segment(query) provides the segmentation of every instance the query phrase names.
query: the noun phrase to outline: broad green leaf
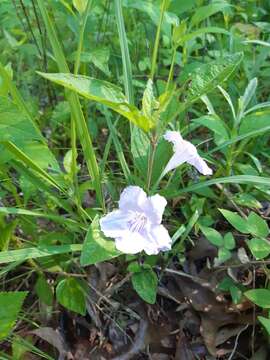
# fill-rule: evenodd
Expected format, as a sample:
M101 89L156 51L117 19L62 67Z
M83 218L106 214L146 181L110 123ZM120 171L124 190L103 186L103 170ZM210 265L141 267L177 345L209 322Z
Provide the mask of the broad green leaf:
M159 103L156 99L154 95L153 86L153 82L150 78L147 83L146 88L143 95L142 104L142 111L144 116L151 119L153 115L153 112L159 108Z
M49 306L51 306L53 302L53 292L51 287L48 283L44 275L41 274L38 278L38 279L35 285L35 290L38 296L42 302Z
M260 216L254 212L251 212L248 217L247 222L247 224L249 232L255 236L262 237L267 237L269 233L269 228L266 221Z
M259 320L266 330L269 336L270 336L270 319L260 316L258 316L258 320Z
M244 115L247 115L257 110L261 110L259 109L270 107L270 101L266 101L268 102L264 102L257 104L245 111Z
M213 90L213 89L219 85L231 75L241 61L243 57L243 53L236 53L236 54L225 56L216 60L200 66L196 68L190 77L191 82L187 92L186 103L190 104L197 100L202 96Z
M32 170L36 171L39 175L51 185L58 189L59 191L63 190L61 184L57 184L59 183L46 171L37 163L19 148L13 143L9 141L5 142L3 142L3 146L11 153L15 156L16 159L21 161L25 164L23 165L29 166Z
M58 74L48 74L39 72L40 75L49 80L76 92L83 97L107 106L123 116L145 131L149 131L153 125L151 120L142 115L138 109L134 106L129 104L125 96L122 92L120 88L108 82L84 76L78 75L60 73Z
M258 82L257 83L257 78L253 78L248 84L248 85L245 90L244 95L240 97L239 102L239 109L240 113L239 115L241 119L243 115L256 91Z
M200 227L200 228L204 235L207 239L210 242L214 245L218 247L219 247L223 246L223 238L221 234L216 230L212 228L201 226Z
M28 120L27 116L22 113L19 109L16 104L9 99L1 96L0 99L0 141L12 141L16 143L20 144L24 142L34 140L39 141L42 139L41 134L37 132L33 124Z
M233 201L235 201L238 205L246 207L253 209L260 209L262 206L260 202L252 195L247 193L239 193L234 196L233 197Z
M263 308L270 308L270 290L266 289L251 289L253 290L248 290L244 295L251 301L257 305Z
M236 285L232 285L230 288L230 293L234 304L236 304L240 303L240 302L242 298L242 292Z
M219 209L219 210L229 223L236 229L242 233L244 233L248 234L249 232L247 221L241 217L241 216L234 212L227 210L223 209Z
M158 26L159 21L160 17L160 5L159 7L157 3L151 1L139 0L133 1L135 0L122 0L122 4L129 9L135 8L136 9L147 14L153 22L154 24ZM177 16L173 13L165 11L164 16L163 22L161 27L161 31L167 35L169 38L171 29L171 25L177 24L178 20L179 21ZM170 2L167 0L167 4ZM166 5L165 8L166 10Z
M50 166L54 169L59 171L59 167L54 156L48 148L43 137L35 125L24 112L21 111L17 105L8 98L0 96L0 142L11 142L16 145L19 149L23 151L35 161L37 165L43 168L47 168ZM0 162L7 162L13 157L4 149L2 144L0 144Z
M88 0L73 0L73 4L76 9L80 14L84 13L84 12L86 9Z
M28 259L34 259L42 257L73 252L78 252L82 250L82 244L73 244L71 245L48 246L40 247L24 248L24 249L4 251L0 252L0 264L20 261L24 261Z
M258 131L261 129L265 129L270 127L270 112L268 111L263 111L259 112L256 112L244 117L242 120L239 131L239 135L243 135L254 131Z
M222 247L218 249L218 264L219 264L223 263L231 258L231 252L227 249L224 247Z
M56 297L58 302L63 306L69 310L73 311L82 315L85 315L86 311L86 303L85 294L79 282L74 278L70 277L70 278L62 280L58 284L56 290Z
M191 40L197 37L199 37L205 34L210 33L217 33L226 35L230 35L230 33L226 30L222 28L218 27L204 27L206 28L201 28L198 30L185 34L181 34L175 41L177 47L182 45L186 42Z
M197 119L192 120L193 122L201 125L206 127L210 130L214 132L215 136L215 141L217 145L218 145L228 140L229 140L229 135L225 125L221 119L217 116L212 116L208 115L210 116L204 116Z
M3 227L0 227L0 251L4 251L8 250L10 240L16 227L17 223L17 221L13 221Z
M115 242L112 240L105 237L100 229L99 222L99 217L96 217L90 226L85 239L82 250L80 261L81 265L85 266L98 263L121 255L121 254L115 247Z
M246 242L253 256L258 260L266 258L270 253L270 244L268 240L259 238L254 238Z
M142 130L138 128L134 128L132 132L131 139L131 151L134 161L136 167L139 171L142 177L146 181L148 164L148 159L150 148L150 142L146 134ZM158 144L155 155L152 176L152 183L156 183L154 182L157 181L172 155L172 148L171 144L163 139L161 139Z
M0 340L5 339L10 333L13 327L14 326L23 303L28 292L0 292L0 320L1 318L0 325Z
M111 73L108 66L110 55L110 49L107 47L102 46L91 50L91 52L83 52L81 53L81 57L80 59L81 63L88 63L90 62L94 64L94 66L104 73L106 75L110 77ZM73 55L72 53L71 59L74 61L76 58L76 51Z
M133 287L141 298L148 303L153 304L156 302L156 298L158 281L157 277L154 271L152 270L144 270L140 272L133 273L132 278L131 277Z
M224 247L229 250L233 250L235 247L235 240L232 233L230 232L229 232L225 234L224 239Z
M194 14L191 19L190 25L191 27L199 23L203 20L213 15L218 12L222 11L226 9L231 5L225 1L221 1L214 3L214 2L208 5L202 6L196 9L195 13Z

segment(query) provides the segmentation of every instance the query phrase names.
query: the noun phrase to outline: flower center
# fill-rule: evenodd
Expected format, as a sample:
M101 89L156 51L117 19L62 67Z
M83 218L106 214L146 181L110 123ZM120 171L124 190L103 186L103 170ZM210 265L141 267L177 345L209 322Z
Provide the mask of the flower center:
M143 213L135 212L133 218L129 220L128 224L129 226L129 230L132 232L138 232L142 231L145 227L147 223L147 218Z

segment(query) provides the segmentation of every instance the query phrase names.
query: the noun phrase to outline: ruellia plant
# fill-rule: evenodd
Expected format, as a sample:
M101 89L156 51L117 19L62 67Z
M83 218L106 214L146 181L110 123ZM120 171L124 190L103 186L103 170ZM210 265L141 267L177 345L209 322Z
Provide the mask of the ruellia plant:
M3 285L0 294L0 340L11 339L11 331L21 317L22 306L36 300L51 313L59 306L80 316L89 316L89 295L93 289L88 279L88 272L107 262L117 268L117 284L128 286L141 301L152 305L158 302L164 277L174 273L197 284L195 275L187 270L188 251L201 241L215 255L203 256L203 265L211 272L227 271L213 284L206 285L212 290L225 293L234 306L250 301L265 309L269 308L269 291L266 285L259 289L250 288L251 283L239 281L232 269L241 266L248 271L251 263L254 270L262 261L267 274L267 258L270 254L268 218L262 210L262 203L269 202L269 154L267 133L270 129L268 96L260 96L260 67L265 58L260 49L270 47L266 39L249 39L235 19L243 9L224 1L207 3L196 1L178 7L177 1L107 1L77 0L56 2L37 0L23 7L29 34L37 49L33 56L39 60L31 74L38 95L29 96L36 90L25 90L14 65L21 58L32 67L33 59L19 48L27 41L20 33L8 28L3 30L6 41L13 44L13 52L0 58L0 174L1 180L0 233L0 275L3 280L14 277L14 288ZM134 21L141 10L153 20L150 53L147 57L140 37L141 54L132 48L132 36L141 36L142 22L135 30L124 15L129 11ZM258 319L269 333L269 314L261 313ZM116 32L104 40L108 24L114 25ZM108 22L95 23L105 9ZM96 49L90 45L91 27L95 33ZM216 345L206 344L211 355L217 355ZM118 53L111 62L109 48ZM32 344L32 351L45 355ZM17 286L16 278L22 278L22 285ZM250 64L251 56L255 58L253 70ZM14 335L14 339L22 344L22 339ZM29 349L30 337L24 345ZM30 282L32 290L23 282ZM34 16L35 29L30 16Z

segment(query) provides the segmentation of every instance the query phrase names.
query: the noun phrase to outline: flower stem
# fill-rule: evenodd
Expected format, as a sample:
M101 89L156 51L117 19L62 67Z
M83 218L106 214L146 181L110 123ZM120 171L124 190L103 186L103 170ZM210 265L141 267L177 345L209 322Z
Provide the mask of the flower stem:
M176 58L176 54L177 52L175 47L173 50L173 53L171 63L169 74L166 86L166 91L165 89L166 93L169 89L171 81L172 81L174 68Z
M163 0L162 3L161 8L161 12L158 26L156 35L153 53L152 59L151 70L151 74L150 76L153 81L155 73L157 59L159 43L161 28L163 21L165 11L167 0Z
M77 50L75 63L74 70L74 74L77 75L79 71L80 65L81 54L83 46L83 41L85 29L86 24L90 8L92 4L92 0L88 0L86 8L84 12L83 16L79 15L81 16L80 21L79 40Z
M151 185L152 176L153 170L154 161L157 145L157 141L155 137L154 136L151 142L150 152L148 160L148 164L147 181L147 191L149 192Z

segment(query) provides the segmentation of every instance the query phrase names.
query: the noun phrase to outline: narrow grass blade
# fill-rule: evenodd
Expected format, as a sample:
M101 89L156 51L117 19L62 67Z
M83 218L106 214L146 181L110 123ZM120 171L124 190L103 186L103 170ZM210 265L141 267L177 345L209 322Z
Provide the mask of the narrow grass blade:
M59 191L63 191L64 193L64 189L45 171L39 166L30 158L14 144L11 142L3 142L4 146L19 160L21 160L24 164L28 166L35 171L45 180L51 185L58 189Z
M49 246L40 248L34 247L15 250L4 251L0 252L0 264L13 262L14 261L24 261L30 259L34 259L42 257L73 252L80 252L82 249L82 244L73 244L69 245Z
M159 192L163 195L168 199L176 197L184 193L192 192L193 191L200 190L206 187L218 184L248 184L256 186L256 185L261 186L266 186L270 188L270 178L248 175L236 175L238 176L234 176L218 178L197 183L184 188L179 190L173 191L170 189Z
M70 106L71 110L71 114L76 123L77 128L79 137L85 157L86 162L88 170L91 176L92 177L98 200L103 209L105 209L105 205L102 191L102 187L100 175L98 166L90 134L84 117L79 99L77 95L73 93L66 92L66 96ZM43 0L37 0L38 4L48 35L53 51L60 72L66 73L70 73L68 65L66 61L62 46L58 38L57 33L53 24L49 16L47 11Z
M132 80L132 69L129 52L127 39L123 17L121 0L116 0L114 1L115 7L115 9L117 25L119 37L123 65L124 79L125 93L127 97L130 104L134 104L134 94Z

